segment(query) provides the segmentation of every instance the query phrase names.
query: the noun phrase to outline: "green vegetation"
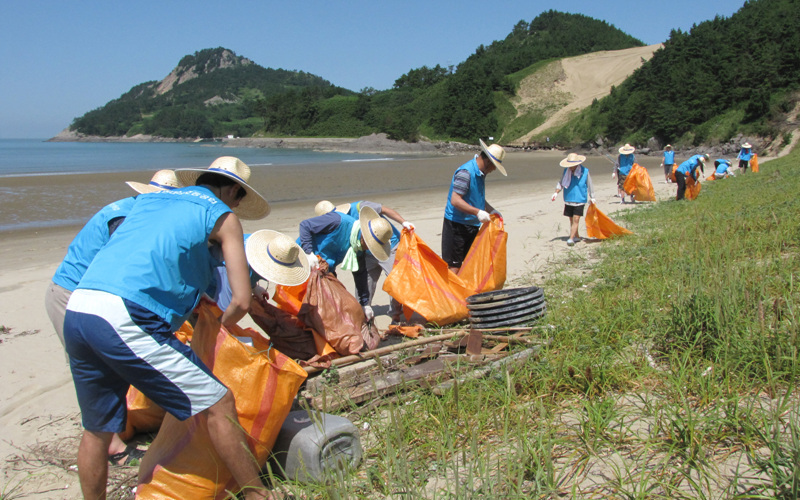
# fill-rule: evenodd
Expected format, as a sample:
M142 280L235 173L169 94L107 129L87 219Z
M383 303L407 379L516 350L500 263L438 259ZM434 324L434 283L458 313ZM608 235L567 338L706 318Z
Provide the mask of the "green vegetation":
M356 474L338 478L330 486L314 488L287 483L282 485L300 496L327 498L656 498L798 498L800 489L800 401L795 391L800 373L799 347L800 267L800 198L800 151L762 165L761 172L706 184L696 201L677 202L669 200L610 216L632 229L636 234L594 245L596 253L588 260L571 253L544 286L550 310L537 331L553 340L537 357L512 373L498 372L486 379L462 383L440 397L418 389L372 410L354 408L349 415L363 431L365 463ZM527 285L534 281L533 275L515 285Z
M643 143L650 137L681 146L687 146L727 141L736 134L776 137L780 134L774 125L795 105L800 82L800 4L794 0L755 0L744 3L741 9L729 18L718 17L694 26L688 34L678 30L672 32L664 48L607 97L596 103L578 119L550 135L560 137L567 143L589 142L598 135L609 138L613 142Z

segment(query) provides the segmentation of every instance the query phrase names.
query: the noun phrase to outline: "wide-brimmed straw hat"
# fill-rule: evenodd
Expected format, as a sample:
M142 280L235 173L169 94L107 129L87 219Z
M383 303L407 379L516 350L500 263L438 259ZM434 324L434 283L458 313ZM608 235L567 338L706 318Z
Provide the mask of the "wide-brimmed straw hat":
M746 142L742 144L742 148L750 148L752 147L750 143L748 142Z
M160 170L153 175L149 184L133 181L126 181L126 184L139 193L143 194L175 189L183 187L178 180L174 171L172 170L167 169L163 170Z
M708 154L702 154L699 159L704 163L710 159L708 158L710 158Z
M670 148L672 148L672 145L671 144L667 144L665 147L665 149Z
M635 147L631 146L630 144L626 143L625 145L620 148L619 149L619 153L622 154L630 154L634 152L635 151Z
M479 143L482 150L495 166L502 175L507 176L507 173L502 164L505 155L505 151L502 146L495 144L488 146L479 138Z
M349 213L350 207L350 203L341 204L341 205L334 206L333 203L327 200L321 200L315 207L315 215L318 216L326 214L333 210L343 213Z
M240 218L248 220L258 220L268 215L270 211L269 205L265 198L248 184L250 176L250 168L238 158L227 156L217 158L207 169L179 169L175 171L179 181L186 186L193 186L201 175L205 173L212 173L225 176L233 180L247 191L246 196L240 200L239 205L231 210Z
M308 259L300 246L288 236L272 230L259 230L249 236L245 245L245 250L248 263L252 269L262 277L270 282L286 286L294 286L303 283L308 279L310 271Z
M379 261L384 261L388 259L391 249L391 238L393 233L390 223L382 217L372 208L365 206L359 211L359 222L361 229L363 238L366 243L369 250Z
M585 156L574 153L569 153L567 157L561 161L559 165L562 167L573 167L582 164L586 160Z

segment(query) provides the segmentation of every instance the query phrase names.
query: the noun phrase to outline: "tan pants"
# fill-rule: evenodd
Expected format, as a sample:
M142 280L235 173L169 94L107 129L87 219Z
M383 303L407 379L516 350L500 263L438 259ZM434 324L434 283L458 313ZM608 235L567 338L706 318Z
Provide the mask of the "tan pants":
M45 297L45 308L60 341L65 348L65 343L63 329L66 307L72 292L58 285L51 281L47 289Z

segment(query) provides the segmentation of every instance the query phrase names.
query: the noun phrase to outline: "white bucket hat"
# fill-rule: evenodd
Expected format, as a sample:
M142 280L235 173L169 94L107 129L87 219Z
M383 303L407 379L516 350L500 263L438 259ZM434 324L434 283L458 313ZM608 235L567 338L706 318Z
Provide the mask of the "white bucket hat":
M127 181L126 184L136 191L141 194L157 192L158 191L171 190L183 187L176 177L175 171L167 169L163 170L160 170L155 173L148 184L146 184L134 181Z
M571 167L576 166L582 164L586 160L585 156L574 153L569 153L567 157L561 161L559 165L562 167Z
M245 250L248 263L252 269L262 277L270 282L286 286L294 286L303 283L308 279L310 272L309 262L300 246L289 237L281 233L270 230L259 230L249 236L245 245Z
M746 143L743 143L741 147L744 148L750 148L752 147L750 143L748 142L744 142Z
M487 147L485 143L480 138L479 140L480 146L482 150L492 162L498 170L502 175L507 176L507 173L505 169L502 164L505 155L505 151L502 146L497 144L493 144Z
M625 145L620 148L619 149L619 153L622 154L630 154L634 152L635 148L629 144L627 142Z
M391 249L391 238L393 233L390 223L382 217L372 208L365 206L359 211L359 223L361 228L362 236L370 252L380 261L384 261L388 260Z
M194 186L198 178L205 173L212 173L222 175L233 180L246 190L247 194L240 202L238 206L232 210L239 218L247 220L256 220L266 217L270 211L269 205L265 198L248 184L250 176L250 168L238 158L227 156L217 158L207 169L179 169L175 171L179 181L186 186Z

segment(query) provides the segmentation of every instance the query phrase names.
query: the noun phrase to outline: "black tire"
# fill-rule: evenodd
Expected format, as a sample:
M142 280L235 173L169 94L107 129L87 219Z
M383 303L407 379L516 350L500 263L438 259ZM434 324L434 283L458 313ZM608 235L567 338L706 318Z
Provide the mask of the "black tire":
M476 324L472 324L473 328L483 329L505 327L522 326L542 318L546 313L546 307L540 311L521 317L502 320L499 320L495 322L491 322Z
M467 304L468 311L475 312L489 310L496 310L509 307L515 307L522 304L526 304L537 301L544 300L544 294L542 289L538 289L532 293L501 300L475 304Z
M526 300L510 304L502 304L496 307L479 309L469 309L469 313L470 317L479 317L503 315L514 315L514 312L532 309L545 302L544 297L539 297L529 298Z
M466 299L468 306L471 304L476 304L490 302L496 302L538 291L540 287L532 286L531 287L513 288L481 293L470 296Z
M474 325L481 325L487 323L491 323L508 320L512 320L538 314L545 310L547 305L544 301L534 307L529 307L511 312L479 317L470 317L470 322Z

